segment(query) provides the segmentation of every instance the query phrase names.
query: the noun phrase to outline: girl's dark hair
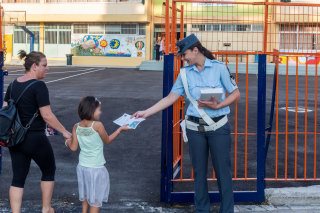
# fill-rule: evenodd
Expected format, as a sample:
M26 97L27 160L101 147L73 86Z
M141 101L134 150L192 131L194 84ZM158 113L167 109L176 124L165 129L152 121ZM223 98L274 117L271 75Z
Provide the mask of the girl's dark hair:
M205 57L210 59L211 60L215 59L215 58L209 50L202 46L203 45L199 42L196 43L189 48L188 49L192 50L196 47L198 48L199 52L201 52Z
M24 59L25 61L24 66L27 72L30 71L32 65L34 64L39 65L41 59L47 57L41 52L33 51L28 54L24 50L20 50L18 53L18 55L21 60Z
M93 120L94 113L96 110L101 104L101 102L96 98L92 96L88 96L83 98L82 98L79 104L78 109L78 114L81 120Z

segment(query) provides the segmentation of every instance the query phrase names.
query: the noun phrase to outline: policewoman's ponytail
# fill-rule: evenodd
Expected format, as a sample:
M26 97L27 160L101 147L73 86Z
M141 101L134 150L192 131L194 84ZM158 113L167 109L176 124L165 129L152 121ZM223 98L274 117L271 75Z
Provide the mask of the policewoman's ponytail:
M203 45L199 42L196 43L189 48L188 49L192 50L196 47L198 48L199 52L200 52L207 58L211 60L214 60L215 58L211 52L209 50L202 46Z

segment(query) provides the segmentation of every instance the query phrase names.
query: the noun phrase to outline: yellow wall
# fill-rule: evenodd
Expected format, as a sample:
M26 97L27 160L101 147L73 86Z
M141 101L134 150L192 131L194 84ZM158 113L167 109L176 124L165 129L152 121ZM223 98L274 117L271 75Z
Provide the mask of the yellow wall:
M13 52L13 34L5 34L4 36L4 40L6 47L6 60L5 62L11 61Z
M73 65L84 66L88 65L95 66L110 66L115 67L113 66L126 67L138 67L144 59L142 58L136 58L114 57L94 56L73 56Z

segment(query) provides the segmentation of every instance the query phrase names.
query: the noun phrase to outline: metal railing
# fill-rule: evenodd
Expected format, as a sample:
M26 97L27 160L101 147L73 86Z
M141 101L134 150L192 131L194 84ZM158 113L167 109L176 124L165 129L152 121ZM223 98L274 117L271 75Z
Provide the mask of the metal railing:
M89 2L96 3L94 2L111 3L140 3L144 4L145 0L46 0L43 2L48 3L78 3ZM2 0L1 3L41 3L40 0Z

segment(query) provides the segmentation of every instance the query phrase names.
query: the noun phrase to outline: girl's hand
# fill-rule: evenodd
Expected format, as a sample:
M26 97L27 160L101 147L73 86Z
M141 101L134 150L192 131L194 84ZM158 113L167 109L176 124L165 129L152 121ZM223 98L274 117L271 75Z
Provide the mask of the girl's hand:
M133 117L138 118L147 118L148 116L146 110L142 111L139 111L133 114Z
M131 130L131 127L130 129L128 125L125 125L119 128L120 132L122 131L126 131Z
M66 147L70 148L71 142L72 139L67 139L65 142Z
M199 99L198 104L200 108L202 108L206 107L207 108L215 109L215 110L220 108L220 104L216 99L215 97L210 97L212 98L208 101L200 101Z

